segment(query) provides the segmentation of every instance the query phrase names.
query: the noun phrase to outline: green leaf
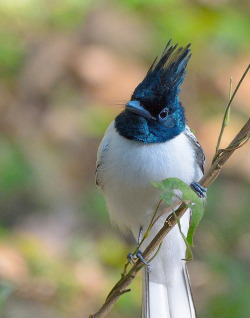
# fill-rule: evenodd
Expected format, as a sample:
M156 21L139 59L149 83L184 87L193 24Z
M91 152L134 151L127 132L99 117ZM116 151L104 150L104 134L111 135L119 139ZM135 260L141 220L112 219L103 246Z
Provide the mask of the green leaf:
M170 206L173 206L173 200L176 196L174 192L170 189L172 188L166 188L163 182L163 181L161 182L152 182L153 186L157 188L160 188L163 192L160 197L162 199Z
M176 216L175 212L173 212L175 217L177 221L178 227L181 235L186 245L186 259L184 260L189 261L191 261L193 257L191 247L190 249L190 245L181 229L180 219Z
M204 209L203 202L195 192L185 183L181 180L177 178L169 178L159 182L152 182L153 186L162 190L163 192L160 197L160 198L164 200L168 205L173 206L173 199L177 197L177 198L181 199L184 204L192 210L192 215L189 229L186 240L193 247L193 234L203 215ZM180 190L182 194L181 197L176 192L176 190Z

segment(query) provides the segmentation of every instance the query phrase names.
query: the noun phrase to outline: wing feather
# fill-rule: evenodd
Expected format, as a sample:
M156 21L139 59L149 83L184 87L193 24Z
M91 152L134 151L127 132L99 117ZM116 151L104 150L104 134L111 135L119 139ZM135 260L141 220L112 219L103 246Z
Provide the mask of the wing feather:
M200 144L197 139L188 126L186 126L186 128L184 132L185 134L188 138L192 145L193 145L197 161L198 164L203 174L204 172L205 155L204 152Z
M109 148L110 137L110 133L114 128L114 122L112 122L106 131L106 132L99 146L97 154L96 169L96 185L98 185L101 189L103 188L103 184L102 180L103 176L102 177L103 166L105 158L105 156Z

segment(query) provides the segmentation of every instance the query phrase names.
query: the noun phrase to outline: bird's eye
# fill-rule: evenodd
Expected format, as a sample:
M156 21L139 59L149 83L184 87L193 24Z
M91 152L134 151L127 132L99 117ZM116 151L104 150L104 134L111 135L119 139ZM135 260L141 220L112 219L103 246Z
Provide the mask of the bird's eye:
M167 109L165 109L161 111L159 115L160 120L161 119L165 119L167 117L168 113Z

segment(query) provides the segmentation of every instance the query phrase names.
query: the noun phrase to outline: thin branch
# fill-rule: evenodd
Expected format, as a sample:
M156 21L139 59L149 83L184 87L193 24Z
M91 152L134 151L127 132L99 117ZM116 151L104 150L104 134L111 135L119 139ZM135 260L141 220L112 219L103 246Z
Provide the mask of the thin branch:
M249 136L250 132L250 118L239 132L226 149L228 150L222 152L216 159L215 161L199 182L203 186L207 188L213 183L218 176L222 168L226 162L231 156L238 147L234 147L236 145L240 146L241 142L246 140ZM127 287L129 286L139 271L143 266L142 262L138 259L127 274L123 277L120 280L112 290L107 298L105 302L100 309L96 313L89 316L89 318L100 318L105 317L112 308L122 294L128 291ZM169 216L161 229L147 247L143 253L143 259L149 259L153 252L161 243L165 237L176 224L177 223L177 219L182 217L187 209L187 207L183 204L175 211L175 215L172 212Z
M232 77L230 77L229 95L229 101L225 111L224 116L222 123L221 130L218 139L216 147L215 155L213 160L215 160L218 154L220 147L222 137L225 127L228 125L229 121L230 108L231 104L232 92Z
M218 140L214 157L212 161L212 164L218 156L219 154L219 149L223 133L225 128L228 124L229 120L230 107L239 88L241 84L248 72L250 68L250 64L249 64L242 76L233 93L232 95L232 77L230 78L229 97L229 102L228 102L222 123L222 125Z

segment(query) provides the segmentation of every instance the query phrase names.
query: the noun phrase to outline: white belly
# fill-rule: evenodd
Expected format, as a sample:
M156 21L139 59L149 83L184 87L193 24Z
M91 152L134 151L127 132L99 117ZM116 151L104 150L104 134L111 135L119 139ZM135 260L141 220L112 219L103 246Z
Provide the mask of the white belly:
M195 156L190 143L187 138L183 133L171 140L164 143L152 144L142 144L144 143L129 140L119 135L115 130L112 123L108 129L100 146L99 151L99 156L102 163L100 171L103 188L103 192L107 203L108 209L111 219L121 227L138 228L141 226L147 226L159 201L160 190L154 188L151 183L153 181L160 181L170 177L175 177L180 179L189 184L195 180L198 168L194 161ZM102 149L107 146L105 151Z

